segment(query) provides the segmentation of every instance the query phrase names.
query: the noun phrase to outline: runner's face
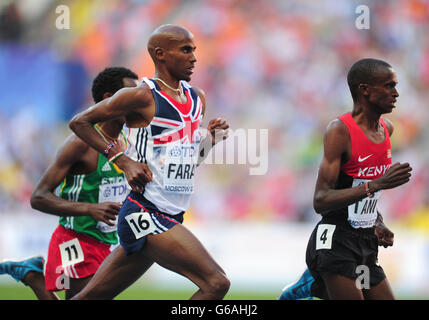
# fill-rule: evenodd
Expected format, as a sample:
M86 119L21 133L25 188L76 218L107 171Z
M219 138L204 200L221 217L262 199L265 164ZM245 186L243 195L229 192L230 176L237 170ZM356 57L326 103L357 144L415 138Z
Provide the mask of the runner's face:
M397 82L398 83L395 71L391 68L386 68L385 71L382 71L373 84L368 86L368 96L369 102L380 110L382 114L392 112L392 109L396 107L396 100L399 95L396 89Z
M172 76L177 79L180 80L190 81L192 76L194 67L197 60L195 54L196 47L193 36L186 36L181 40L177 41L173 41L171 45L167 51L168 53L166 60L168 69Z

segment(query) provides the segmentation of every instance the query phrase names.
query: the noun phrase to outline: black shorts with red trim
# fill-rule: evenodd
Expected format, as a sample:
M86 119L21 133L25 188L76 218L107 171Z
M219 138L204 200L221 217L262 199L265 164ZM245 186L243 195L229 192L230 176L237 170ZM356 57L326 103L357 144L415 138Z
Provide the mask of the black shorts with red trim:
M118 233L120 245L123 247L127 255L140 251L145 244L147 235L152 234L159 234L167 231L177 224L183 222L183 216L184 212L176 215L171 215L160 211L154 204L149 201L140 193L131 191L121 208L118 217Z

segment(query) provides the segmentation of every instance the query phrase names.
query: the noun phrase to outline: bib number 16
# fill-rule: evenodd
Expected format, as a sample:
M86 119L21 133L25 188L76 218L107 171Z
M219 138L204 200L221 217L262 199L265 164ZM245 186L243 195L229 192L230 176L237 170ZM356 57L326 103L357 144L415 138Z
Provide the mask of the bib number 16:
M155 227L151 217L149 213L147 212L134 212L136 213L132 213L125 217L128 223L136 238L137 239L139 239L155 231Z

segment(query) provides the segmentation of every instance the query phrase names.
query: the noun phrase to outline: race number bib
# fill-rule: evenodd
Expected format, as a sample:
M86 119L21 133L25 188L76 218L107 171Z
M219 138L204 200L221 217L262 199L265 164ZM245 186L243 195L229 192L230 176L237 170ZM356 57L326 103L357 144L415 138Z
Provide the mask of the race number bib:
M150 213L146 212L136 212L130 214L125 217L136 239L136 240L141 238L149 234L150 234L156 230L156 228L152 219L150 216Z
M350 224L353 228L366 228L373 227L377 218L377 203L381 195L381 190L374 193L374 197L371 198L367 197L348 206L348 220ZM355 187L359 185L363 184L368 180L360 179L355 179L352 186Z
M194 190L194 174L197 162L195 159L198 159L198 147L190 145L185 145L176 144L167 146L163 177L164 181L164 185L163 188L166 193L183 194L192 194Z
M326 224L320 224L318 227L316 235L316 250L325 249L331 249L332 247L332 240L336 225Z
M106 202L113 202L122 203L125 199L129 192L128 184L125 179L121 177L122 178L109 178L114 179L115 182L108 183L104 183L100 184L99 189L99 203ZM116 221L115 220L115 225L111 226L101 221L99 221L95 227L104 233L109 233L117 230Z
M104 233L108 233L113 232L117 230L117 222L116 220L111 222L115 223L113 224L115 225L111 226L102 221L98 221L96 227L98 229L102 232Z
M63 243L59 245L60 252L61 256L62 266L64 268L78 263L84 261L84 256L83 251L79 242L77 238L75 238L71 240Z

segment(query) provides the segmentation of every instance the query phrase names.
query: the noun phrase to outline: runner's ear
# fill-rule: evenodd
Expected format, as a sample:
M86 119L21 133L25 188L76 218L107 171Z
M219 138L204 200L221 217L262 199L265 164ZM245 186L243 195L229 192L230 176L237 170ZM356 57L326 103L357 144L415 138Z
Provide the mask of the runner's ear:
M109 92L107 92L103 94L103 100L108 98L112 96L113 96L113 94Z
M164 62L165 60L165 50L161 47L156 47L154 50L154 54L156 59L159 61Z
M359 87L359 91L363 94L361 95L367 96L368 94L368 84L359 84L358 89Z

